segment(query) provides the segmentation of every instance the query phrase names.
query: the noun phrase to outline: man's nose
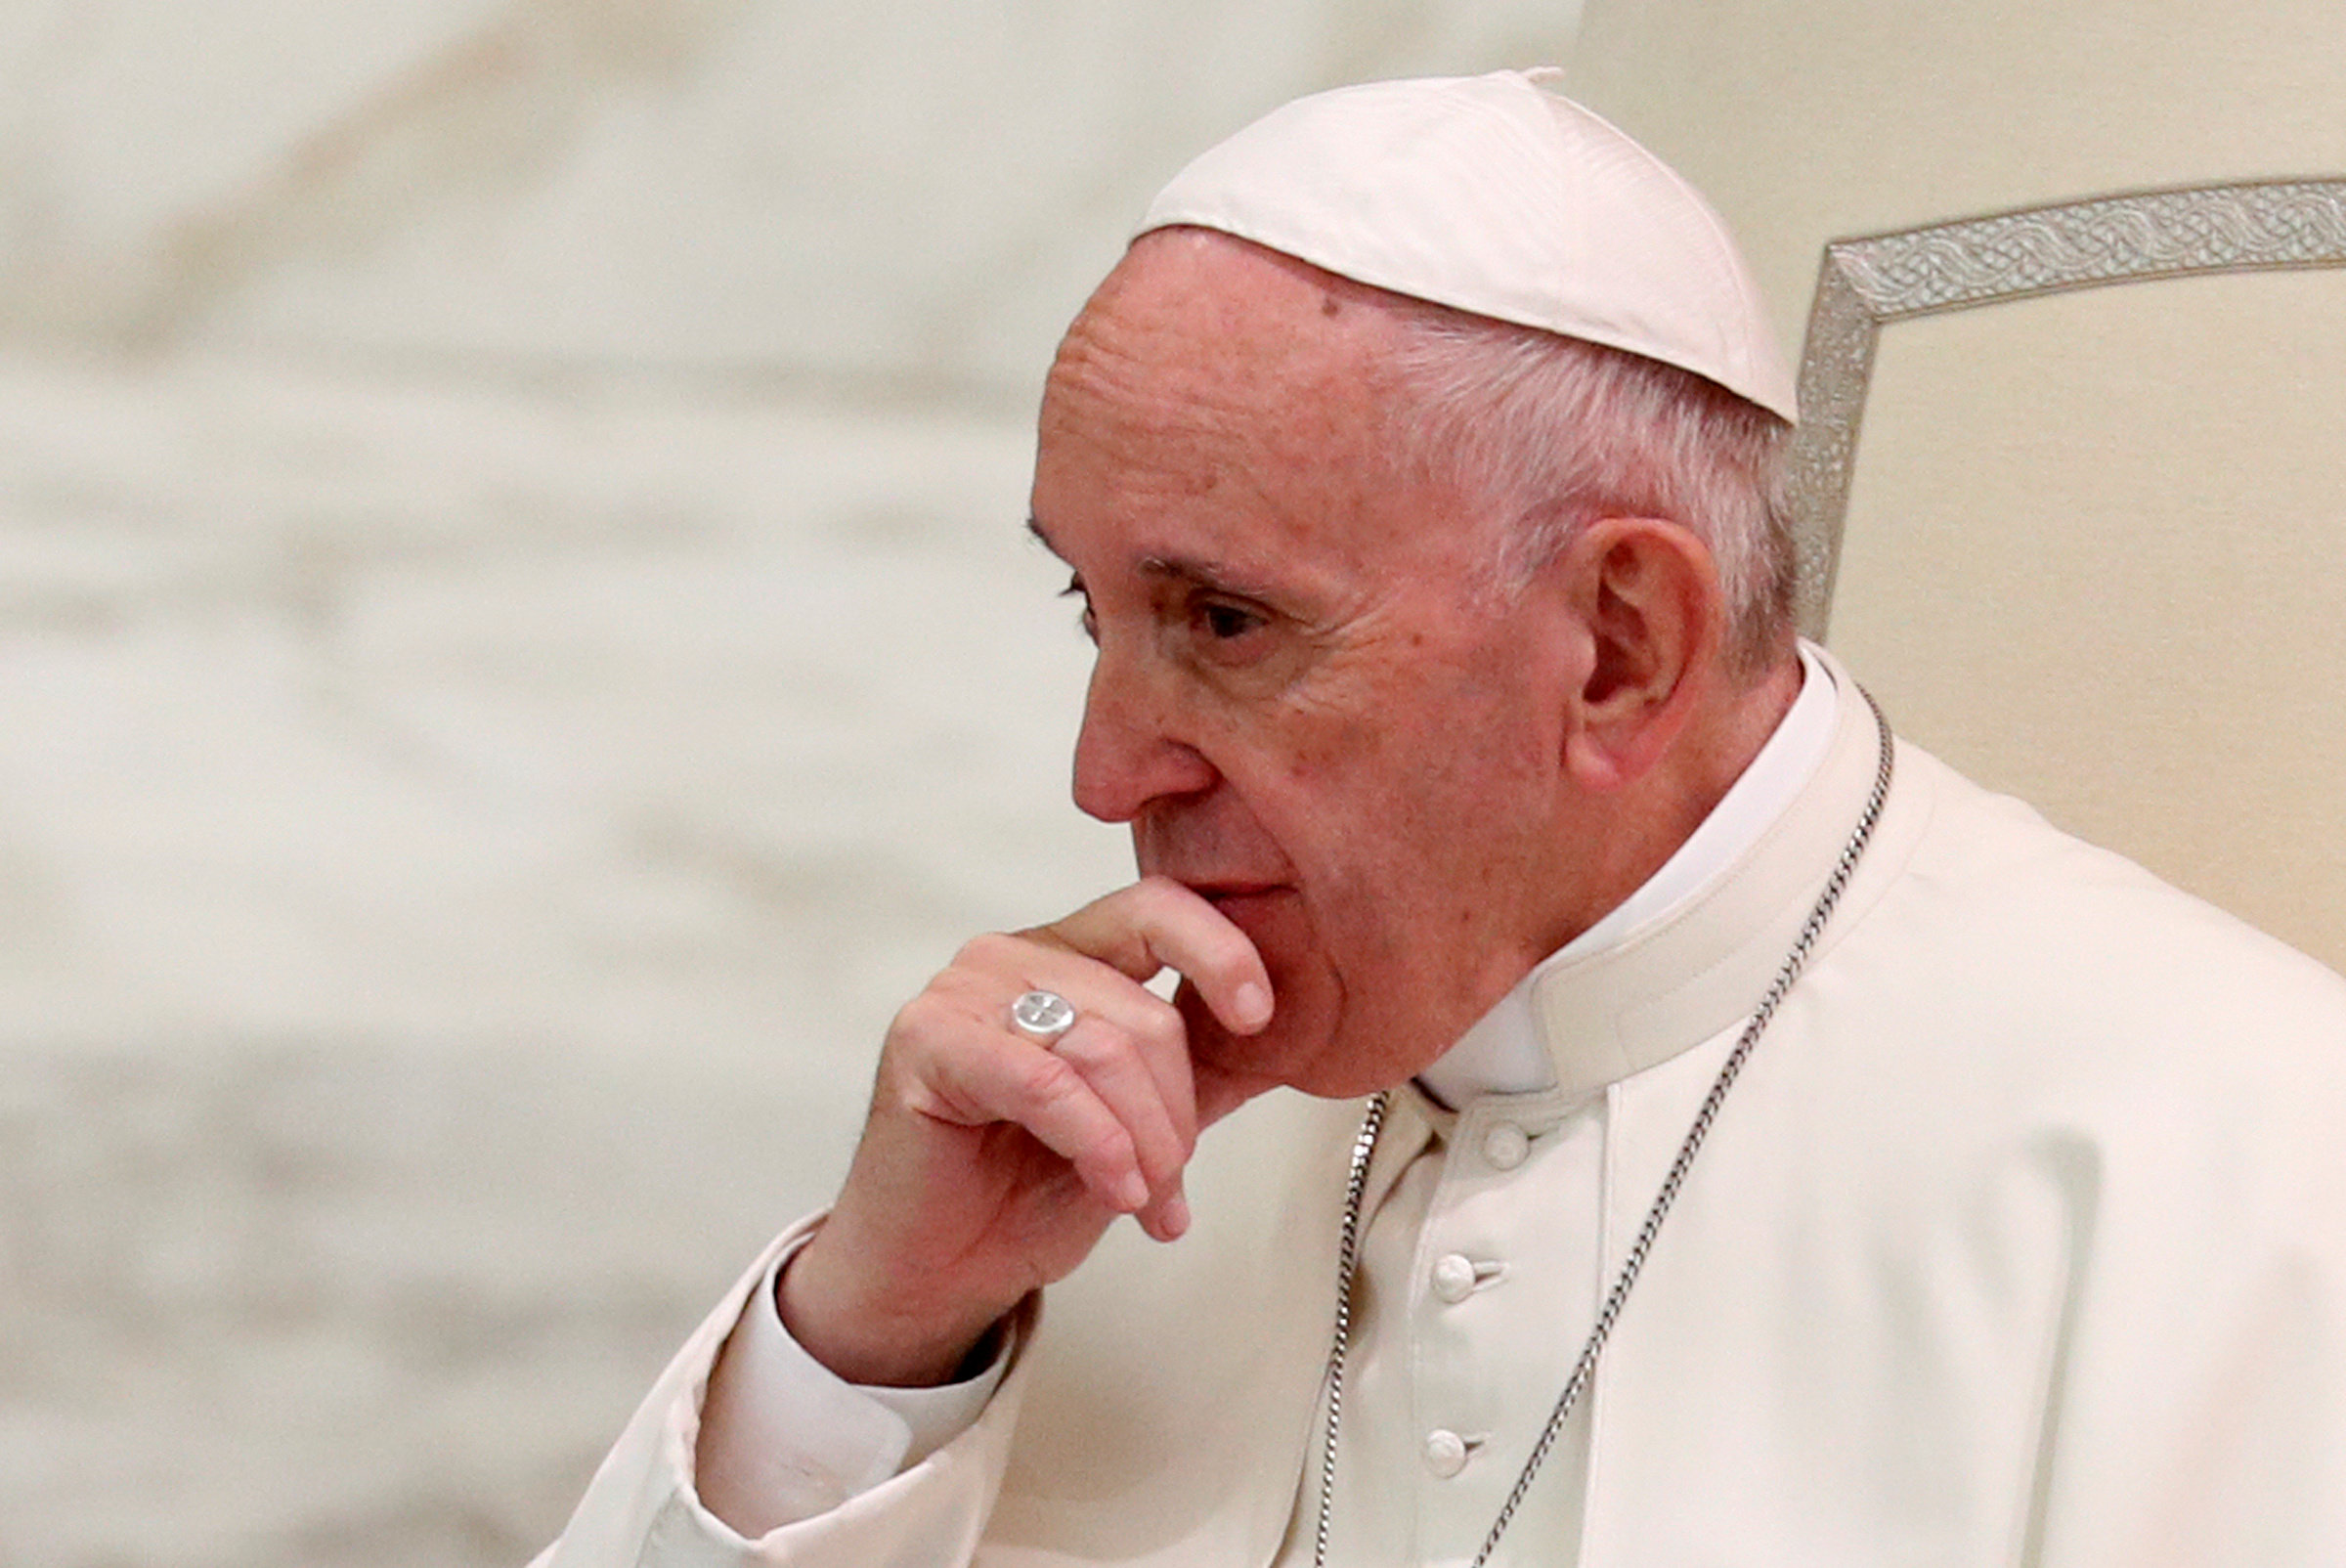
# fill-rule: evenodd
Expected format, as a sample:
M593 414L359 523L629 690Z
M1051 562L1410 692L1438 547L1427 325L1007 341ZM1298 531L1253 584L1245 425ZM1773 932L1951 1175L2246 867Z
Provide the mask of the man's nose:
M1144 673L1110 661L1105 651L1095 664L1087 693L1083 719L1075 747L1072 795L1078 808L1100 820L1119 823L1134 820L1153 801L1205 792L1218 776L1212 764L1192 745L1179 724L1175 707Z

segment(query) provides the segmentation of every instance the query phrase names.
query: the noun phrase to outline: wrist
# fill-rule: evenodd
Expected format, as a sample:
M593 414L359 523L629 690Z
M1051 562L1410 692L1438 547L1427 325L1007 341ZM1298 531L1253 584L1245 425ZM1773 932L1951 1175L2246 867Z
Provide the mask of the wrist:
M1009 1310L950 1303L929 1309L906 1291L869 1288L859 1283L853 1271L836 1270L820 1232L779 1271L774 1287L775 1307L787 1331L814 1360L847 1382L871 1387L935 1387L962 1381L983 1367L997 1345L996 1331Z

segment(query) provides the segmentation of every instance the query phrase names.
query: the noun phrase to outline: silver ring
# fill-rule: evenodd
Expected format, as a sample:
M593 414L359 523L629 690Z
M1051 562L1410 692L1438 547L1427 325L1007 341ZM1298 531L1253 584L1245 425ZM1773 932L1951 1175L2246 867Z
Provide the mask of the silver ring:
M1049 990L1035 989L1023 993L1011 1004L1010 1015L1013 1027L1037 1041L1050 1042L1064 1034L1076 1023L1076 1009L1064 997Z

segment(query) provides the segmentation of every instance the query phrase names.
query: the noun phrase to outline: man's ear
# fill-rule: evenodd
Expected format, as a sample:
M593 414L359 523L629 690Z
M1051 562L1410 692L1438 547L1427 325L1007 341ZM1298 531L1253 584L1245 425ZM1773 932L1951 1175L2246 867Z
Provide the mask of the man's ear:
M1564 729L1564 766L1583 787L1591 791L1614 790L1642 776L1665 756L1692 716L1715 675L1723 636L1724 597L1711 550L1690 529L1666 519L1601 518L1583 528L1558 562L1586 641L1586 677L1571 697Z

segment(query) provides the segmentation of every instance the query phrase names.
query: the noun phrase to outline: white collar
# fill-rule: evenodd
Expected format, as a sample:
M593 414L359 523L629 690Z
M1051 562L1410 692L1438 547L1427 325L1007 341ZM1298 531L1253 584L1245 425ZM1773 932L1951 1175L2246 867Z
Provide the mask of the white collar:
M1804 678L1796 700L1762 748L1711 812L1662 867L1623 902L1536 967L1415 1080L1439 1104L1455 1109L1484 1093L1529 1093L1552 1087L1557 1080L1531 1001L1532 984L1547 970L1617 945L1635 930L1674 910L1751 849L1807 785L1830 746L1837 725L1840 691L1829 670L1803 641L1799 649Z

